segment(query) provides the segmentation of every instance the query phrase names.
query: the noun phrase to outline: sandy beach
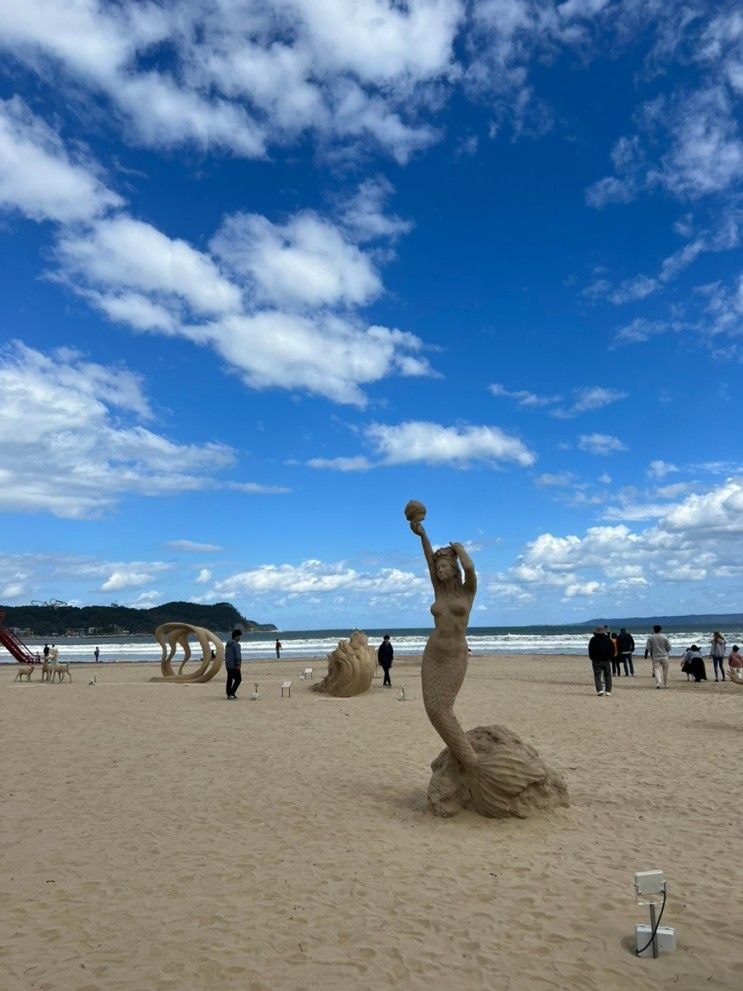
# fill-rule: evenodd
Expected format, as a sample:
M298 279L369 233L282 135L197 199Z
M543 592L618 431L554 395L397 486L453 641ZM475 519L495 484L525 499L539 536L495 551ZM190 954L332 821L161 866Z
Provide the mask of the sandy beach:
M398 659L392 670L394 689L385 691L378 680L365 696L344 700L322 698L297 678L305 663L290 661L245 664L240 701L225 702L222 676L207 685L153 685L154 665L121 664L74 666L72 685L17 684L13 666L0 668L0 711L4 740L0 969L3 991L159 991L347 989L403 989L624 991L628 989L738 989L743 986L740 752L743 726L743 690L730 685L686 683L674 658L670 689L654 691L647 662L639 661L637 678L617 680L613 698L596 698L589 660L575 657L475 656L456 708L465 728L501 722L533 744L567 779L572 807L526 821L490 821L471 813L438 821L425 808L430 762L444 746L426 719L420 696L418 659ZM676 928L678 951L657 960L635 958L633 926L648 917L634 902L633 871L662 867L671 886L663 923ZM279 697L283 679L293 678L292 699ZM253 679L262 685L259 703L247 699ZM325 672L324 660L313 662L315 679ZM399 702L400 682L407 685L409 701Z

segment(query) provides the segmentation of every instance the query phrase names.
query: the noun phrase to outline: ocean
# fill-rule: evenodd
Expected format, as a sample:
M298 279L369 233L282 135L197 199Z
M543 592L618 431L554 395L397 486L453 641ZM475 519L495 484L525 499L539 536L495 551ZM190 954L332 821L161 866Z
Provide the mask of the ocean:
M473 655L506 653L532 655L585 655L592 630L585 627L554 626L514 627L472 627L468 632L468 642ZM161 655L160 647L152 636L57 638L54 642L59 649L60 660L77 663L94 662L93 650L98 645L102 661L159 662ZM350 637L351 629L279 631L278 635L283 645L281 658L322 659L337 646L339 639ZM400 655L421 655L431 628L386 628L365 630L371 645L377 647L384 633L390 633L396 653ZM687 629L664 626L664 630L673 646L673 654L678 655L693 643L698 644L704 653L708 648L713 628ZM248 633L241 640L243 661L275 659L274 642L277 634ZM721 628L729 649L734 643L743 644L743 631L739 628ZM643 654L645 639L649 630L632 630L639 654ZM26 645L34 652L42 653L44 641L29 637ZM12 657L0 646L0 663L14 663ZM194 654L200 657L200 650L196 644ZM229 639L229 633L220 633L223 639Z

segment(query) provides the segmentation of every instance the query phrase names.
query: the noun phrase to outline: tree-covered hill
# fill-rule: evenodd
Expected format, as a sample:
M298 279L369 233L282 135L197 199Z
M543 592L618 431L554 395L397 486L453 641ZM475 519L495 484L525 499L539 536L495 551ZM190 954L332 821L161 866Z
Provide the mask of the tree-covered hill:
M94 629L95 635L134 634L150 634L163 622L180 621L193 625L202 626L215 632L226 632L239 625L247 631L272 631L277 628L272 624L262 624L244 617L230 604L225 602L209 605L187 602L170 602L152 608L138 609L118 605L77 607L64 604L14 606L0 607L5 609L4 625L29 631L38 636L62 636L69 631L83 635Z

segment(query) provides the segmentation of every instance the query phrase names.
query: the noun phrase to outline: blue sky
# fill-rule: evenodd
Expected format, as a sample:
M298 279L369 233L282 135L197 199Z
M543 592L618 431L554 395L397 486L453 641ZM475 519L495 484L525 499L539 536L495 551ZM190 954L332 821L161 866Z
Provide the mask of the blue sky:
M147 605L175 599L232 602L249 617L285 628L426 625L430 594L418 546L401 513L408 498L425 501L433 543L461 540L469 547L481 578L473 625L569 622L599 615L737 611L743 566L742 333L743 293L739 244L743 19L733 3L491 0L241 0L102 3L95 0L6 0L0 7L0 603L40 600Z

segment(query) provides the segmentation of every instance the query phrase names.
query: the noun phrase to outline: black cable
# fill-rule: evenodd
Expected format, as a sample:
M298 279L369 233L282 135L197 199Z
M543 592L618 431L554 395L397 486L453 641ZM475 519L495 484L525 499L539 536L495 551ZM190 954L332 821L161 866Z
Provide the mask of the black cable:
M662 906L649 940L642 948L635 951L636 955L641 955L651 944L655 938L660 924L665 907L667 894L666 893L666 887L664 883L663 894L663 899Z

